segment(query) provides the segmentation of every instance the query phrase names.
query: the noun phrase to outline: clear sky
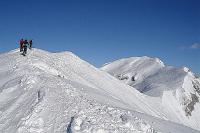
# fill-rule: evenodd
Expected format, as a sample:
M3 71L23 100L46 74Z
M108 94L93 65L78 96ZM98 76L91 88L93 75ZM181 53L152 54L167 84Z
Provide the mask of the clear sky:
M54 52L59 51L72 51L83 59L98 67L107 62L126 57L147 55L145 56L157 57L161 58L166 64L179 67L184 65L190 67L195 73L200 73L200 0L0 0L0 53L8 51L18 47L17 41L21 38L33 39L34 47Z

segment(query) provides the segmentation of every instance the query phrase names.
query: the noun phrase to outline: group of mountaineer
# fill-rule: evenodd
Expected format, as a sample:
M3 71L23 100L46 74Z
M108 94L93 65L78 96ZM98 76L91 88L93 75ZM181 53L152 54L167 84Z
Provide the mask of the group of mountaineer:
M29 40L29 42L26 38L25 40L22 38L19 43L20 45L20 52L24 52L21 54L26 55L27 51L28 46L30 50L32 48L32 44L33 44L32 40Z

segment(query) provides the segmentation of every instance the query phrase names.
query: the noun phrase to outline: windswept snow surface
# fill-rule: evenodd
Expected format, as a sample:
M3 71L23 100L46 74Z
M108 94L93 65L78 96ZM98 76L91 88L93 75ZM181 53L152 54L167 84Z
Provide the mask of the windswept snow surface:
M0 55L0 132L3 133L80 133L110 133L114 132L123 133L154 133L158 132L187 133L197 133L198 131L188 127L167 120L167 115L164 113L159 101L155 98L143 94L129 86L119 81L110 75L94 67L88 63L82 60L72 53L70 52L52 53L37 49L33 49L29 51L27 56L20 55L19 50L17 49Z
M100 69L107 72L123 82L131 86L135 89L135 88L142 93L147 95L153 97L157 98L157 101L160 101L160 105L164 108L163 114L166 114L166 118L172 121L180 123L194 128L200 130L200 82L189 69L185 67L181 68L176 68L169 66L165 66L161 60L157 58L152 58L144 56L145 57L134 57L122 59L113 62L105 65Z

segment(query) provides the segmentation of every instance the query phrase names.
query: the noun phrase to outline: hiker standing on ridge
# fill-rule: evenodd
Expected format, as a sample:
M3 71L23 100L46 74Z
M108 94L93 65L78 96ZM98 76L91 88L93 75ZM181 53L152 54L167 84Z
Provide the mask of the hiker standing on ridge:
M29 44L27 40L25 40L23 44L23 53L24 57L26 53L27 55L27 48Z
M29 49L32 49L32 40L29 40Z
M24 51L23 50L23 46L24 42L23 38L22 38L19 43L20 45L20 52Z

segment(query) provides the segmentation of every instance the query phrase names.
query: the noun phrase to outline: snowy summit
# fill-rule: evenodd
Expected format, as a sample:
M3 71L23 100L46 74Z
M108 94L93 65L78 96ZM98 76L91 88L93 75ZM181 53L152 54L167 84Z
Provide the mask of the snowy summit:
M162 114L165 114L166 118L172 121L186 125L194 128L199 130L200 128L200 81L187 67L177 68L169 66L165 66L161 60L157 58L152 58L144 56L145 57L134 57L122 59L113 62L108 64L104 65L101 69L107 72L126 84L131 86L135 89L148 96L154 97L160 104L164 109Z
M199 100L200 90L200 82L190 71L185 68L175 68L165 66L163 62L156 58L142 57L135 57L127 59L123 59L106 65L100 69L96 68L70 52L52 53L38 49L31 49L26 56L21 56L18 49L0 55L0 132L3 133L113 133L170 133L196 133L200 132L200 104Z

